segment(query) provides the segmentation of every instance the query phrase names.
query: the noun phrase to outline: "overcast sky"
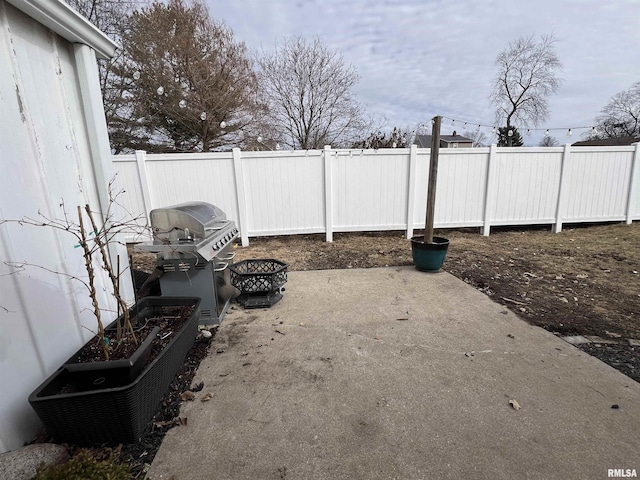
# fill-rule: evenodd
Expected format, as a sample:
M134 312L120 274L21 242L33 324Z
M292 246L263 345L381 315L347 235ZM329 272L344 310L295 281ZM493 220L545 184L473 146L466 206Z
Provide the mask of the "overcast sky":
M494 111L488 99L496 72L495 57L519 36L554 34L557 39L557 53L564 66L560 75L564 80L558 93L550 98L550 118L538 128L562 128L549 132L562 144L576 142L584 131L574 128L593 125L595 116L615 93L627 89L640 79L640 0L465 0L207 0L212 17L225 23L233 29L237 40L244 41L250 49L272 49L277 39L291 35L320 36L327 45L340 50L346 62L354 66L361 78L355 90L358 99L370 113L386 118L385 125L411 129L437 115L470 122L467 128L494 124ZM544 134L544 130L524 136L526 145L536 145ZM464 129L458 120L453 128L450 120L444 120L442 134L448 134L455 128L459 133ZM567 130L571 126L573 137L567 137ZM492 129L484 128L489 137Z

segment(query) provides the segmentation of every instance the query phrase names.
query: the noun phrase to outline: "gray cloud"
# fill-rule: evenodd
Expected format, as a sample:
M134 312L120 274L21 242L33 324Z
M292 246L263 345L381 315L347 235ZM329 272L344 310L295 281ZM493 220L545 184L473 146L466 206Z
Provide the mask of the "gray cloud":
M542 128L590 125L600 109L612 95L627 88L640 79L640 32L638 14L640 3L636 0L619 0L607 3L594 0L539 0L535 2L519 0L450 1L426 0L250 0L223 2L208 0L212 17L223 21L233 29L237 37L253 49L270 49L278 37L296 35L319 36L331 47L340 49L346 61L356 67L361 79L355 93L369 112L386 118L388 127L416 125L438 114L485 124L492 124L494 115L488 101L495 70L494 62L496 55L518 36L552 33L558 38L557 52L565 67L561 75L565 80L559 92L550 99L551 116ZM536 144L542 133L526 138L528 144ZM564 143L564 132L553 132Z

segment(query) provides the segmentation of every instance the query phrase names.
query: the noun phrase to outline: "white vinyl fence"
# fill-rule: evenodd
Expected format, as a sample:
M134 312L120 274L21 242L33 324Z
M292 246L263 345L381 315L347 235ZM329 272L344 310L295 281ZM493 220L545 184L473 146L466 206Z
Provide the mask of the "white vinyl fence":
M326 148L322 150L259 152L242 152L238 149L224 153L180 154L147 154L142 151L113 157L121 186L127 190L123 197L126 208L134 215L148 214L151 209L188 201L205 201L219 206L239 225L243 245L247 245L249 237L323 232L330 242L334 232L404 230L408 239L416 228L424 228L430 150L413 147L409 149L350 150ZM489 235L491 226L549 224L559 233L564 223L623 221L629 223L640 218L640 144L620 147L552 147L448 149L440 149L435 215L435 228L482 227L483 235Z

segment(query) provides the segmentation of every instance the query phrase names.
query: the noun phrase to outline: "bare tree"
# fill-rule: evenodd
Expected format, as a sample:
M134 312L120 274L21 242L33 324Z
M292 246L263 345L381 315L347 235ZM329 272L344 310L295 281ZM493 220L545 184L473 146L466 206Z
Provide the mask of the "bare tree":
M483 147L487 146L488 139L485 133L478 128L478 129L472 131L468 130L462 132L462 136L466 137L473 140L473 147Z
M230 29L212 20L205 5L200 1L169 0L168 4L156 3L133 13L130 17L122 41L126 57L117 70L117 76L123 86L122 126L134 132L123 132L129 135L128 149L144 148L150 151L208 151L222 148L241 142L243 131L251 121L255 105L256 77L244 43L236 42Z
M354 142L353 148L377 149L380 148L405 148L410 146L409 142L411 138L411 132L407 129L403 130L395 126L392 131L388 135L379 130L375 133L371 133L367 138Z
M589 132L587 135L592 138L615 138L629 136L634 136L640 134L640 82L636 82L632 87L625 91L617 93L610 100L602 109L596 119L597 126L595 128L595 132Z
M490 98L492 103L496 108L496 120L500 125L503 121L507 128L515 124L520 127L536 126L547 118L549 113L547 97L558 90L561 80L556 74L563 67L555 52L555 38L550 35L544 35L537 41L532 37L521 37L509 44L509 47L497 56L496 63L499 68Z
M319 38L309 41L299 37L285 40L282 45L277 45L273 53L263 53L258 62L260 68L259 79L261 96L269 108L269 113L274 129L278 133L280 142L292 148L321 148L325 145L344 146L351 146L369 126L364 117L364 110L355 100L351 89L358 83L359 78L354 68L345 64L338 51L329 49Z
M549 135L545 135L540 141L538 145L542 147L554 147L559 146L559 144L558 140L554 137Z

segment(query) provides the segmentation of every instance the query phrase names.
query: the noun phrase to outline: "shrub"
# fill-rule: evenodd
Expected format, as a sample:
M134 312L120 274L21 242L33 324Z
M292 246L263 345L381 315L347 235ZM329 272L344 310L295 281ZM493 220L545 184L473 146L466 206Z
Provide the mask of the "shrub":
M36 475L32 480L130 480L132 476L127 465L117 463L117 455L112 455L105 460L98 460L87 450L81 450L71 459L63 464L39 468Z

